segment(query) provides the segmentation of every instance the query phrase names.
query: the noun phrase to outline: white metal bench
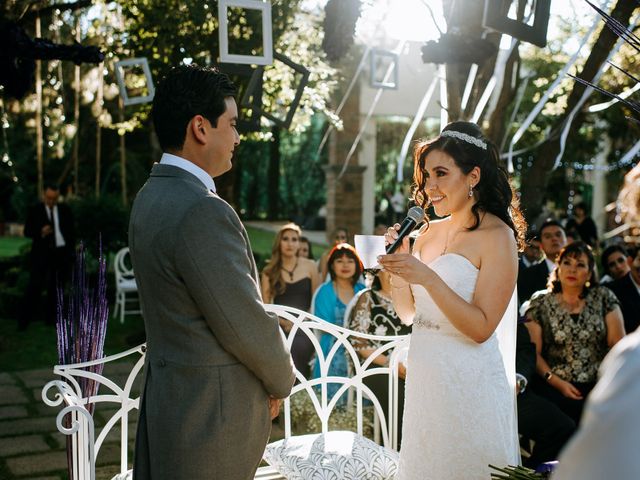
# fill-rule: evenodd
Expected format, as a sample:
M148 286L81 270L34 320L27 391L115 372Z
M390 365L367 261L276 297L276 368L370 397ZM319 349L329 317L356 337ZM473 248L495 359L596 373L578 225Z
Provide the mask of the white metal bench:
M367 402L373 410L378 433L383 446L397 450L397 421L398 412L397 397L398 379L396 374L398 358L408 345L407 337L383 337L363 334L330 324L308 313L289 307L267 304L266 309L293 323L292 330L284 337L289 348L297 331L301 331L309 337L313 344L320 363L321 378L307 379L300 372L296 372L297 382L290 397L283 401L284 436L289 439L292 435L291 398L296 395L308 395L312 402L323 433L329 432L329 418L335 411L340 397L351 389L356 416L356 433L364 435L364 411ZM70 436L73 478L77 480L94 480L96 460L107 436L112 435L119 427L120 473L116 478L125 478L130 469L129 445L129 415L139 408L139 396L133 386L140 381L140 372L144 362L145 346L141 345L122 353L84 364L54 366L53 372L62 378L50 382L43 388L42 397L46 404L52 406L62 406L56 421L59 432ZM389 365L384 367L370 365L375 355L364 360L360 359L351 343L354 337L375 340L382 343L377 353L391 355ZM383 411L374 393L363 383L363 379L372 375L386 375L389 382L389 411ZM341 346L352 363L352 377L328 376L329 366ZM133 366L121 386L106 376L110 365L127 359ZM90 412L92 403L97 411L117 408L103 427L97 432ZM96 395L87 398L82 394L80 384L83 379L91 379L99 383L100 387ZM319 333L332 335L336 340L334 346L326 356L322 352L318 338ZM255 479L274 480L283 478L270 466L259 468ZM340 385L336 393L330 398L327 386L332 383ZM99 364L105 367L105 374L91 373Z

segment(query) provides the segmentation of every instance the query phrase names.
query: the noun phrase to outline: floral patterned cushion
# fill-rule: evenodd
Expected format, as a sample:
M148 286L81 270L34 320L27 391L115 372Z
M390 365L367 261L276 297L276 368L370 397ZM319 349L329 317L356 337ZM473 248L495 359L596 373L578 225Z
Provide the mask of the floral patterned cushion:
M322 434L316 434L290 437L267 445L264 456L265 460L281 474L289 480L392 480L396 475L398 463L398 453L381 446L362 436L352 432L342 431L335 431Z

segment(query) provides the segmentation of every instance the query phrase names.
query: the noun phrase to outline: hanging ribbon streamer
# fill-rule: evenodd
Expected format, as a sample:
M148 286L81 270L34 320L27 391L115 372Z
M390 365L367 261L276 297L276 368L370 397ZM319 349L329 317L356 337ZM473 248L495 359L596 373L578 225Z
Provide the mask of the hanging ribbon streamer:
M585 35L576 51L569 61L558 74L555 80L552 84L545 92L541 98L511 139L509 146L508 158L508 166L509 170L513 171L513 148L536 118L546 104L549 98L556 88L565 77L570 68L573 66L580 56L581 51L597 28L600 23L600 18L596 17L592 26ZM611 0L605 0L602 8L606 8Z
M553 168L555 170L561 164L561 160L565 150L566 142L573 120L591 94L595 90L591 87L587 87L581 97L568 116L563 127L560 139L560 150L555 160ZM592 83L596 84L608 68L608 63L611 58L619 49L624 42L624 38L619 38L614 48L610 52L606 60L599 69L597 74L593 78ZM639 17L636 16L630 27L631 31L635 27Z
M371 50L371 46L367 46L363 54L359 64L347 89L340 103L335 112L336 115L339 115L347 100L358 78L365 65L366 61ZM335 127L330 123L320 143L315 156L319 156L331 133Z
M400 153L397 159L397 182L400 183L403 181L403 169L405 160L412 140L416 130L422 119L435 90L439 78L436 76L429 85L426 92L421 101L412 123L404 138Z

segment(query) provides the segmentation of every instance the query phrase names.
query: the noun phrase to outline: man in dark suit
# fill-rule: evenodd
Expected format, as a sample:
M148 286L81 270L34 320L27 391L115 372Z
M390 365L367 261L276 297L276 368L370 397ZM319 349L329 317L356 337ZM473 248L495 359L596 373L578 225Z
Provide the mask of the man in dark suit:
M526 440L534 440L534 446L529 457L523 459L523 465L534 468L541 463L556 460L561 449L573 434L576 428L574 421L557 407L554 403L538 395L527 386L535 374L536 358L535 344L531 341L528 330L523 323L519 323L517 333L516 360L518 425L519 433Z
M564 229L558 221L552 219L548 219L541 225L539 234L540 244L545 256L544 260L530 267L519 273L517 286L519 303L523 303L530 299L531 295L537 291L546 289L549 275L555 267L555 261L557 256L562 249L566 245L567 241Z
M71 210L67 205L58 203L60 191L57 185L49 184L44 187L43 202L36 205L29 211L24 228L24 235L32 239L30 259L30 277L25 296L22 313L19 319L19 329L24 331L40 310L42 289L46 287L47 295L44 320L47 324L54 325L56 320L56 294L58 286L63 287L70 277L75 245L74 224Z
M143 311L147 342L143 393L141 397L135 451L133 476L136 480L193 479L253 480L269 437L272 419L278 414L280 399L289 395L295 379L291 358L282 338L277 316L266 312L261 298L257 272L247 232L233 208L215 193L214 178L230 170L234 150L241 140L236 129L238 110L234 97L236 89L227 76L215 69L190 64L173 68L156 89L152 110L154 128L164 153L135 199L130 218L129 244Z
M627 258L627 262L631 270L622 277L604 285L612 290L620 302L625 326L625 330L627 334L637 329L640 324L640 248L637 248L634 255L633 251Z

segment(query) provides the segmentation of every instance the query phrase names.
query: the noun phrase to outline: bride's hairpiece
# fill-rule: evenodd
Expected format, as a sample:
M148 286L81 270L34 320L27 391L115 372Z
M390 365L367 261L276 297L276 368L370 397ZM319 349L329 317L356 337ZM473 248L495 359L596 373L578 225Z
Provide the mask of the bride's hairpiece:
M487 143L477 138L467 134L453 130L445 130L439 135L442 137L448 137L455 138L474 145L479 148L484 149L482 150L487 150Z

